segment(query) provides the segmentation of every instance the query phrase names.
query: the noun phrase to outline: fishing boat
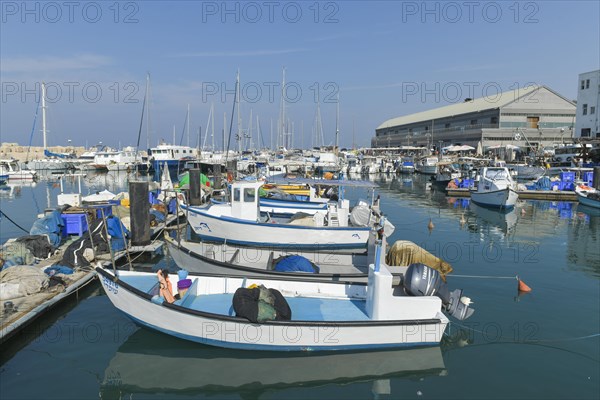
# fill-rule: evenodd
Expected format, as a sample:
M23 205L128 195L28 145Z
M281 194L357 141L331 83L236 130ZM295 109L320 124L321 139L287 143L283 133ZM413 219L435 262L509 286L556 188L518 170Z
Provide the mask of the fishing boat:
M22 169L17 160L10 158L12 159L0 159L0 179L5 179L9 181L31 181L37 178L37 174L36 171Z
M143 326L180 338L213 346L249 350L294 351L369 350L439 345L449 320L444 311L460 320L467 318L475 311L469 307L470 301L458 288L450 293L438 272L421 264L414 264L409 268L401 286L393 287L393 276L380 260L378 251L375 264L369 266L368 283L328 282L254 278L212 275L190 275L186 278L191 284L181 298L170 304L156 294L158 286L156 273L125 271L112 272L99 266L95 267L106 294L115 307ZM275 299L269 317L253 316L247 290L252 288L269 293ZM173 287L178 286L178 275L171 280Z
M148 150L148 155L151 166L155 171L159 171L165 162L166 162L169 168L182 168L186 161L196 160L198 156L198 150L188 146L174 145L162 143L155 147Z
M317 213L307 218L274 218L267 214L260 214L258 190L264 182L240 181L232 185L231 203L212 204L207 207L190 206L183 203L181 207L187 214L189 225L202 240L251 246L314 249L365 249L372 226L350 226L349 221L348 209L332 202L328 203L327 216ZM376 218L371 218L372 222L377 223ZM386 234L392 234L388 228Z
M277 277L288 279L331 281L366 282L368 275L368 266L374 262L375 248L377 233L372 230L366 251L361 252L343 251L319 251L288 248L251 247L239 246L223 243L205 243L179 237L175 238L165 235L164 240L170 255L177 266L194 273L206 273L238 275L268 278ZM381 240L382 253L386 255L386 266L395 277L395 281L405 274L409 264L420 262L440 271L444 276L452 270L450 265L414 243L409 241L397 241L387 253L387 245L385 237Z
M480 171L474 187L470 189L471 200L477 204L490 207L510 209L515 206L518 198L518 194L515 189L515 184L507 167L482 167Z
M579 203L591 207L600 209L600 192L594 188L589 187L580 185L575 188L575 192L576 192Z
M405 174L411 174L415 172L415 166L413 157L402 157L402 162L399 168L399 172Z
M436 174L437 170L438 156L429 156L419 159L415 166L416 171L423 174L427 174L432 175Z
M404 376L411 377L442 376L446 370L440 346L412 349L366 352L302 353L253 352L243 353L207 346L200 346L169 337L144 329L138 329L120 346L106 367L100 388L100 398L120 398L143 393L154 394L158 392L167 397L173 397L182 393L205 396L209 393L235 392L243 398L256 397L267 391L272 395L274 390L285 389L291 386L319 386L326 382L334 381L339 384L373 380L373 393L381 392L377 388L386 378ZM390 394L385 389L382 394Z

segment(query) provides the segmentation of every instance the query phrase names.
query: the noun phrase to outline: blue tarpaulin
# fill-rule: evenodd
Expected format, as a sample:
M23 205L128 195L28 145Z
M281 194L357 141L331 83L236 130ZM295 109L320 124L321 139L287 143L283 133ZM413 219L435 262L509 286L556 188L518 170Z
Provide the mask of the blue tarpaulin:
M60 211L54 209L54 211L35 221L30 231L30 235L48 235L49 241L53 247L57 247L61 241L61 231L63 224Z
M304 257L297 255L290 255L284 257L276 263L274 270L280 272L300 272L315 273L319 273L319 267L314 264Z

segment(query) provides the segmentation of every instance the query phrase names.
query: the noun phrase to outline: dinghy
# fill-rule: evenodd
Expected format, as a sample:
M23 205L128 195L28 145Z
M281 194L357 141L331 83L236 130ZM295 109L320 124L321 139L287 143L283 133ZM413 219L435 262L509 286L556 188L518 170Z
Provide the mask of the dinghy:
M515 184L509 172L508 168L504 167L484 167L480 169L479 178L476 182L476 186L470 189L470 193L472 201L480 205L491 207L509 209L514 207L518 198L518 194L515 189Z

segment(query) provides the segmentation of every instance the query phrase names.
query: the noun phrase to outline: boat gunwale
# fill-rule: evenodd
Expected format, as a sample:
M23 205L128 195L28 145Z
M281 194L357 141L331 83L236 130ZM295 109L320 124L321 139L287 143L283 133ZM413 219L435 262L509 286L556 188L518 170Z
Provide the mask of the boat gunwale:
M324 226L320 227L314 226L308 226L284 224L275 224L241 219L227 216L217 216L209 214L205 211L194 209L195 206L190 206L182 203L181 208L192 213L227 222L251 225L265 227L272 227L290 229L302 229L336 231L354 231L367 232L371 230L371 227L358 227ZM356 243L357 248L363 245L360 243Z
M249 272L265 274L269 276L278 277L284 277L305 278L310 279L311 282L318 282L321 280L315 279L311 279L312 276L318 276L323 278L321 282L326 283L330 282L336 278L359 278L366 277L368 273L347 273L343 274L339 273L310 274L299 272L284 272L272 270L255 268L247 266L217 260L209 258L181 245L176 243L174 239L165 237L168 246L174 247L186 254L190 256L220 267L231 269L239 270L242 272ZM338 253L344 255L361 255L365 253L353 254L355 253ZM336 281L334 282L355 283L352 281ZM244 248L252 249L254 247L246 246ZM274 248L274 250L282 250L279 248Z
M444 322L441 318L401 320L374 320L370 319L361 321L312 321L302 320L280 321L266 321L262 323L255 323L241 317L231 316L192 309L172 303L163 302L162 304L153 303L151 295L138 289L117 277L116 281L112 278L116 277L100 267L95 267L96 271L105 278L120 285L133 295L139 297L158 306L164 307L168 309L190 315L226 322L233 322L248 325L298 326L318 326L351 327L403 326L410 325L426 325L439 324ZM228 277L211 274L212 275L196 275L194 276L217 277ZM367 286L367 283L351 283L355 285ZM327 283L338 284L338 282L325 282ZM273 280L286 280L281 278ZM348 301L354 300L349 297ZM443 313L440 309L439 313ZM131 317L138 319L132 315Z

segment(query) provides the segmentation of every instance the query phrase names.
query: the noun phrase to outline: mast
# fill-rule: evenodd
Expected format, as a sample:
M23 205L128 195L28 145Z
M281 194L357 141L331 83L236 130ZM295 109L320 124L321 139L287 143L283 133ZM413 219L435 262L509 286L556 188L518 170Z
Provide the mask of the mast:
M43 146L45 152L47 149L47 140L46 119L46 115L45 90L45 84L43 81L41 85L42 97L41 99L42 103L42 124L43 142Z
M214 133L214 103L215 102L211 103L211 151L213 152L217 151L215 150Z
M224 112L223 116L223 120L222 139L222 152L225 153L225 148L226 150L225 143L225 131L227 123L226 112Z
M339 132L339 92L337 95L336 114L336 127L335 146L335 153L337 156L338 152L338 148Z
M237 114L237 118L238 132L237 136L239 153L241 154L242 150L242 141L243 139L242 126L240 108L240 77L239 70L238 70L236 78L236 96Z
M282 74L282 86L280 106L280 123L278 139L278 147L286 147L285 140L286 128L285 105L285 67L283 67Z
M188 103L187 108L187 147L191 146L190 145L190 106Z
M146 82L146 106L145 104L146 110L145 109L146 115L146 125L147 145L147 149L150 149L150 129L149 108L149 97L150 81L150 77L149 73L147 73Z

